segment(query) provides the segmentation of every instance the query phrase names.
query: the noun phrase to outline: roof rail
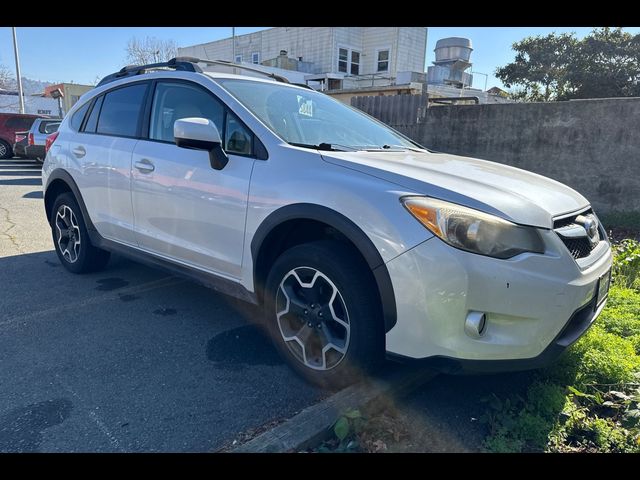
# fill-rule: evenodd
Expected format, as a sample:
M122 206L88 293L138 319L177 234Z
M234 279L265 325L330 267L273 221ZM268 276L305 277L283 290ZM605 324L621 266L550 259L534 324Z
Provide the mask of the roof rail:
M284 83L290 83L290 81L285 77L274 73L266 72L257 68L228 61L224 60L215 60L195 59L191 59L197 62L209 65L217 65L224 66L241 69L258 73Z
M119 79L146 73L147 70L162 68L170 68L179 71L186 71L203 73L203 70L196 64L201 63L209 65L218 65L241 69L258 73L284 83L291 83L286 77L274 73L266 72L257 68L236 63L224 60L208 60L191 57L175 57L166 62L143 65L131 65L123 67L120 71L109 75L103 78L97 85L97 87Z
M131 65L123 67L120 71L109 75L103 78L97 85L98 87L116 80L145 73L148 70L162 68L169 68L180 71L202 72L202 70L197 64L200 60L195 58L187 57L175 57L166 62L162 62L144 65Z

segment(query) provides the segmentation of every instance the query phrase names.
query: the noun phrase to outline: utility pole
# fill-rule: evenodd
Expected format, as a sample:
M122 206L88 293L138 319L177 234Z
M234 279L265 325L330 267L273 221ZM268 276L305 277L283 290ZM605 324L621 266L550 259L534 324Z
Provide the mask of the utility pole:
M20 68L18 48L17 42L16 29L15 27L12 27L13 41L15 58L17 79L19 95L19 113L24 115L25 111L23 92L21 75Z

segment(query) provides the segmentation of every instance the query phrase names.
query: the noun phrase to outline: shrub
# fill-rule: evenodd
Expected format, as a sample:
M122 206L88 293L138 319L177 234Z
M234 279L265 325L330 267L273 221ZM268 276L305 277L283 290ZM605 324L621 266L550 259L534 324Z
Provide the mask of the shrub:
M612 273L614 284L627 288L631 288L635 285L636 281L640 276L640 242L632 239L627 239L613 246L614 258Z

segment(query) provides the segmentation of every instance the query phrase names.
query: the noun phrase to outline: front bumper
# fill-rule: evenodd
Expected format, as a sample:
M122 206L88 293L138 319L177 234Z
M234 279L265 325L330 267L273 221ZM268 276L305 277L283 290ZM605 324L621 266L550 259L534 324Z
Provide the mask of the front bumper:
M541 230L546 250L544 254L524 253L507 261L456 250L434 237L388 262L387 267L393 284L397 307L397 324L385 335L388 356L412 359L429 359L434 363L451 364L452 360L466 369L490 371L535 368L551 361L585 332L602 310L604 303L594 308L598 280L611 267L612 257L609 246L594 250L594 258L587 268L581 269L554 232ZM485 313L487 321L484 335L473 339L465 333L464 326L467 315L472 311Z

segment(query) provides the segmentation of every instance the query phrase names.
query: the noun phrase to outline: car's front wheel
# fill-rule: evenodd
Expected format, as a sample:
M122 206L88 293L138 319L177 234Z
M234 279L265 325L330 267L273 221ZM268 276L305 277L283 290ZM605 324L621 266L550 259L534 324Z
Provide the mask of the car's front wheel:
M108 262L110 253L91 244L82 213L73 195L67 192L58 196L53 206L51 223L52 235L56 252L61 262L66 269L74 273L86 273L102 269Z
M356 381L371 373L382 361L384 350L384 334L379 303L371 276L366 264L352 248L336 241L318 241L293 247L285 252L277 259L268 276L265 295L265 313L271 335L277 348L292 367L310 381L325 388L340 388Z

